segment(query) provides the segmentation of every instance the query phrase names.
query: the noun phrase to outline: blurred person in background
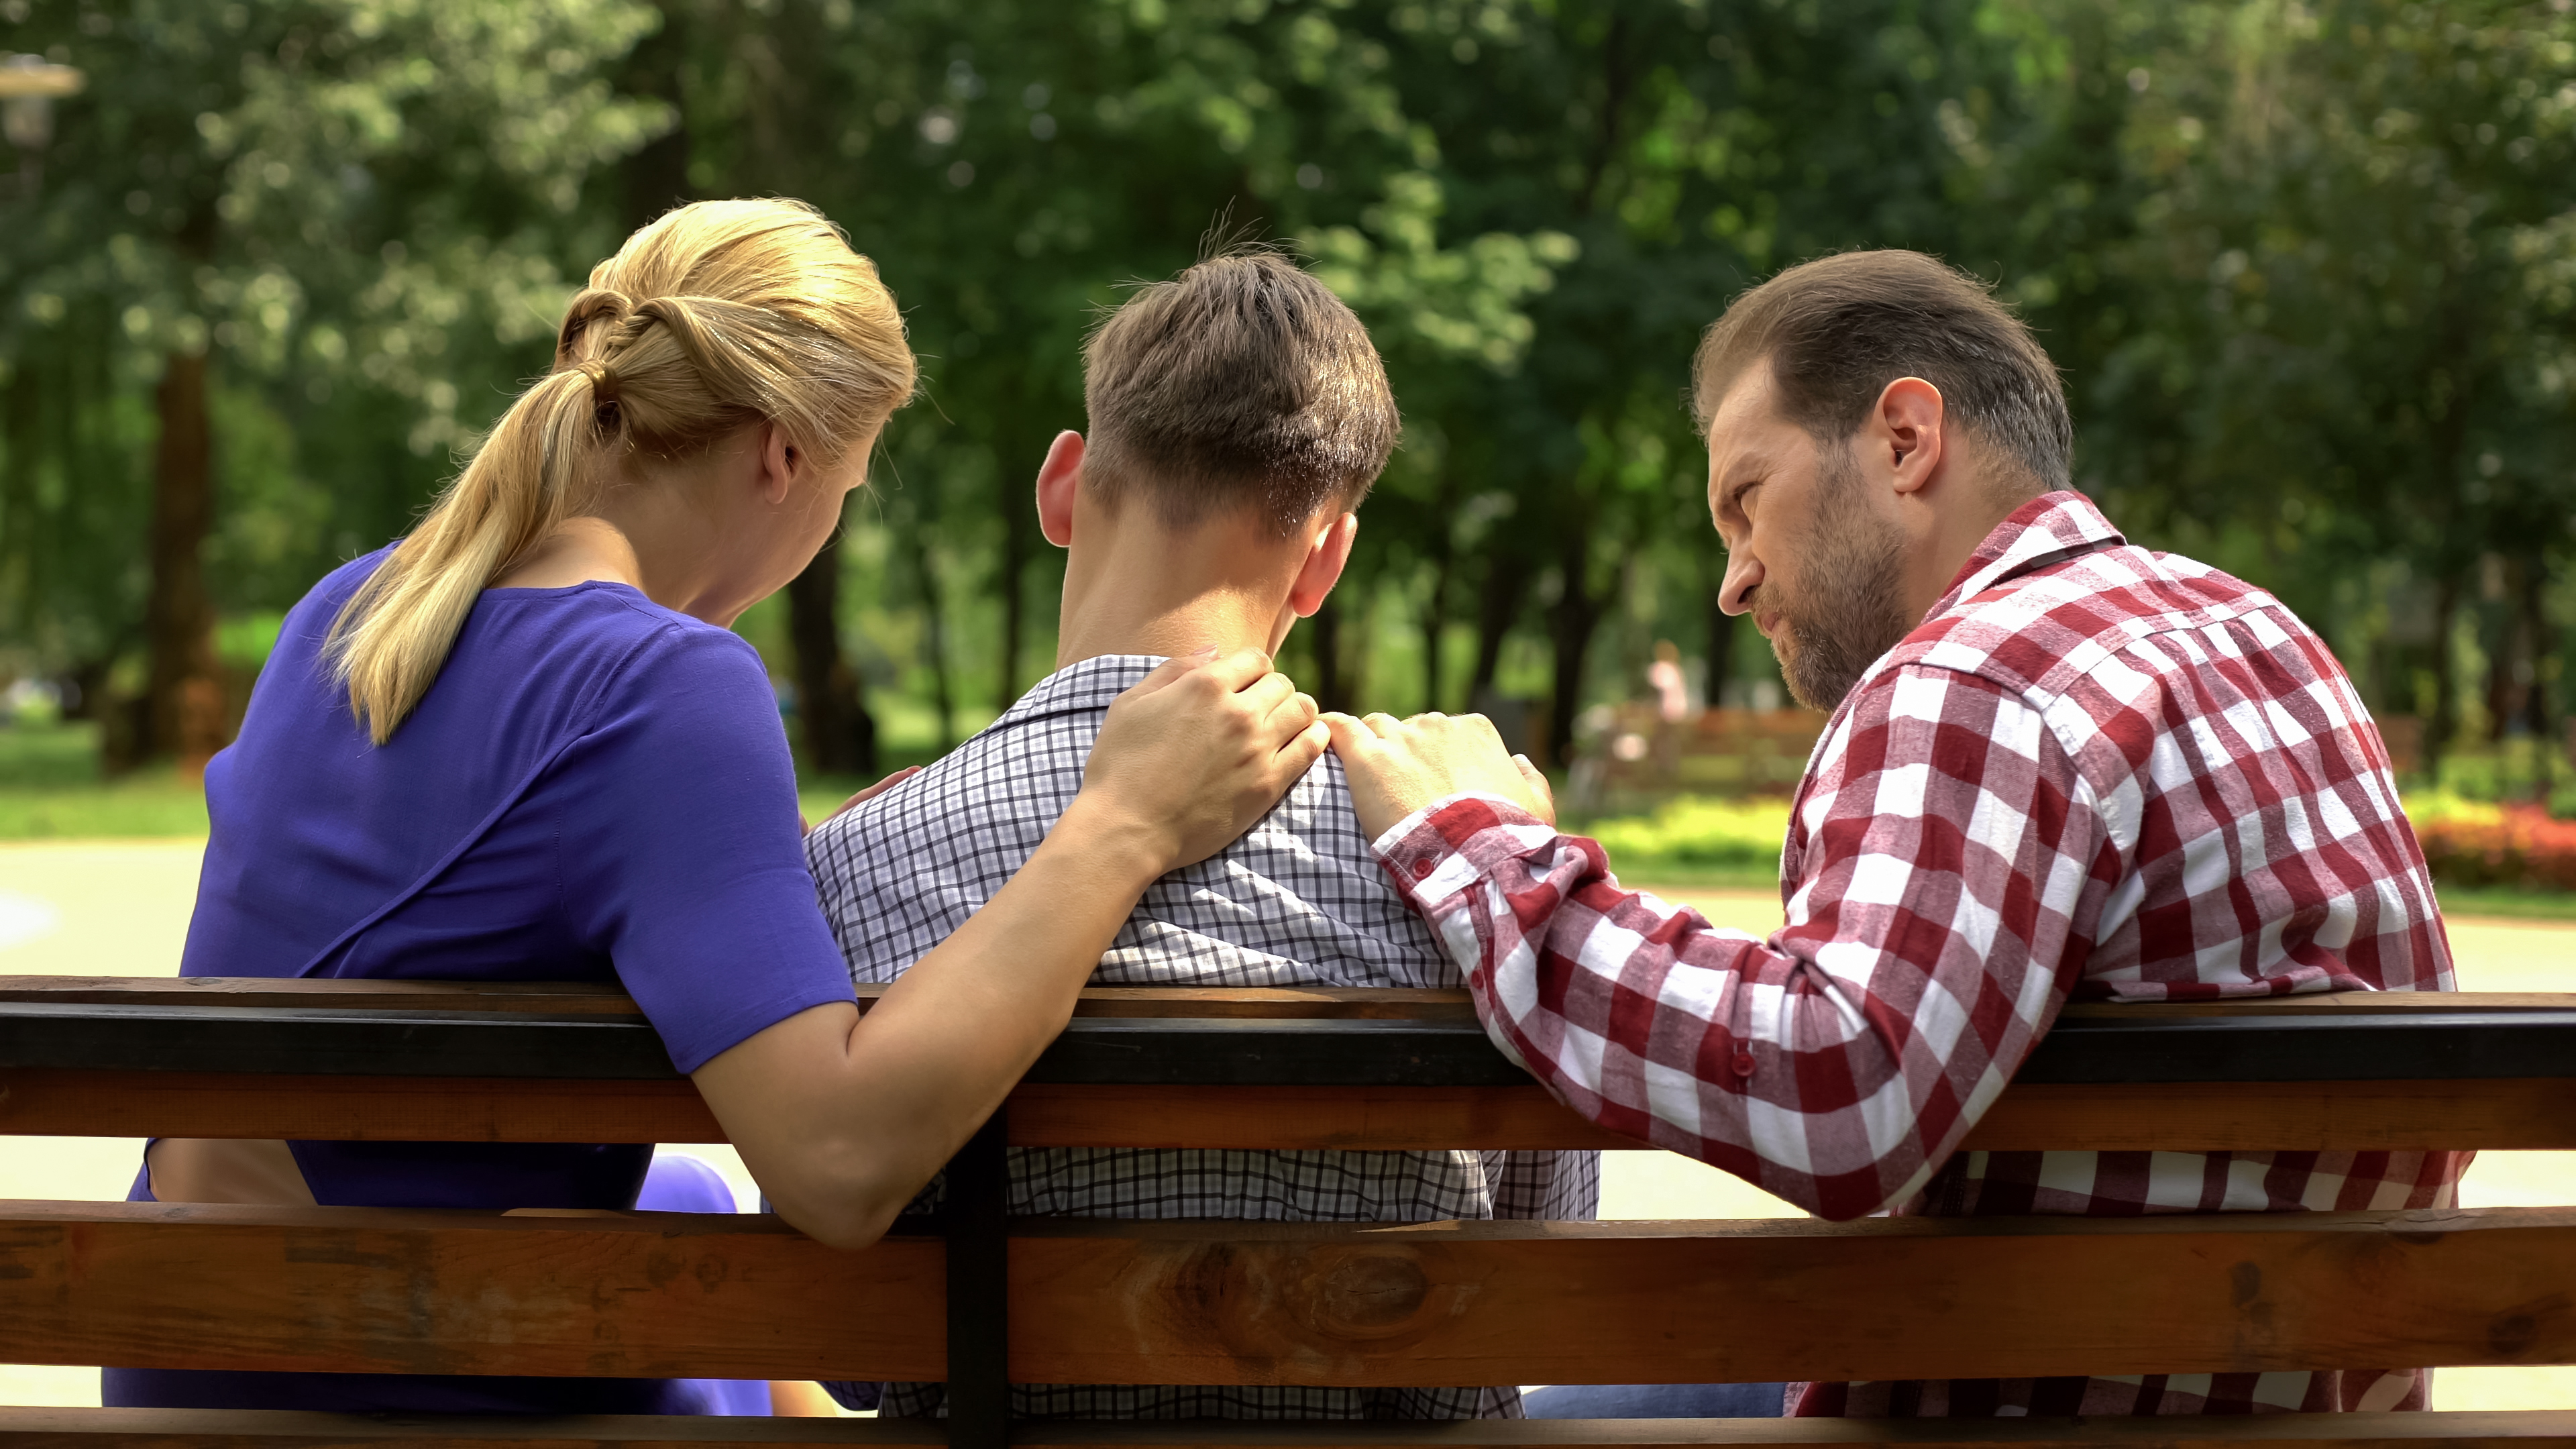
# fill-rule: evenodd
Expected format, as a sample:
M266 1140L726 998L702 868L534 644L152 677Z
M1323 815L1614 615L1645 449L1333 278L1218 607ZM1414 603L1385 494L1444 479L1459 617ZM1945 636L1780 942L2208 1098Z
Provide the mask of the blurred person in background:
M1656 733L1654 745L1658 778L1667 785L1677 782L1686 725L1692 713L1685 674L1678 647L1670 640L1656 641L1653 660L1646 672L1647 682L1656 699Z

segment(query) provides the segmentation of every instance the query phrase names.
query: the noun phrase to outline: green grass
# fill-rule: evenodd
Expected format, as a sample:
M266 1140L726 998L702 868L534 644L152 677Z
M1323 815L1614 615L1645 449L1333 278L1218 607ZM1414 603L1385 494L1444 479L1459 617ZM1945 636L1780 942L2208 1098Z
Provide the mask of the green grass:
M94 723L0 725L0 840L204 836L208 827L202 788L167 765L148 768L111 781L100 776Z
M2479 917L2576 922L2576 893L2527 891L2500 887L2473 888L2437 884L2436 890L2440 907L2445 917Z
M109 781L100 776L94 723L0 725L0 840L202 837L208 828L202 789L164 764ZM1569 822L1569 828L1601 840L1623 882L1678 888L1774 890L1787 802L1782 799L1731 800L1681 796L1647 813ZM2576 922L2576 894L2442 886L2439 900L2448 915ZM800 781L800 807L809 821L820 822L871 778L815 775ZM884 769L925 763L937 754L935 739L889 740ZM2410 809L2430 814L2459 807L2447 791L2409 798Z

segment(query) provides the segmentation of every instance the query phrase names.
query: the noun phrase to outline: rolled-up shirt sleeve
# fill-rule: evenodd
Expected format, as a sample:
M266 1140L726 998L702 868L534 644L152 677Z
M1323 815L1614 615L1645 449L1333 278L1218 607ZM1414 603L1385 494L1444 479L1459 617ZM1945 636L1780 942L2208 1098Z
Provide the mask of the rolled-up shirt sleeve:
M2120 860L2096 796L2041 713L1977 675L1912 664L1870 679L1831 726L1790 824L1786 923L1766 941L1715 927L1696 910L1621 888L1597 842L1565 835L1501 798L1468 794L1433 803L1378 838L1374 850L1459 963L1490 1036L1568 1105L1608 1129L1707 1161L1830 1219L1864 1215L1912 1197L1992 1102L2053 1019L2085 955Z

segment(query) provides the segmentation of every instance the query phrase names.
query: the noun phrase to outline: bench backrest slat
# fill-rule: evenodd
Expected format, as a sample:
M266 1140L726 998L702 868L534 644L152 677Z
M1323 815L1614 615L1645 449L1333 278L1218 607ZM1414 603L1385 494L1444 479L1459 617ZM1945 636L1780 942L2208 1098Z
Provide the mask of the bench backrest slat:
M2576 1410L2230 1416L2176 1423L2171 1419L1785 1420L1151 1421L1031 1420L1012 1426L1012 1449L1478 1449L1612 1449L1616 1446L1748 1445L1832 1449L1921 1444L1957 1449L2267 1449L2288 1444L2320 1449L2398 1449L2402 1446L2488 1444L2557 1449L2576 1444ZM772 1445L930 1446L949 1443L939 1421L892 1419L716 1419L601 1415L520 1419L412 1420L273 1411L10 1409L0 1409L0 1446L14 1449L282 1449L399 1446L403 1449L638 1449L645 1445L686 1444L702 1449L759 1449Z
M2126 1220L1878 1220L1838 1226L1811 1222L1371 1225L1030 1220L1014 1225L1009 1255L1013 1381L1400 1386L1528 1382L1660 1382L2277 1371L2325 1365L2576 1363L2576 1307L2557 1286L2576 1278L2576 1208ZM942 1376L942 1245L913 1237L837 1254L768 1219L645 1214L603 1218L377 1211L0 1203L7 1260L29 1271L0 1277L0 1361L342 1371L935 1379Z
M682 1079L589 1081L17 1069L0 1067L0 1133L55 1136L181 1136L394 1141L713 1142L725 1134L691 1086ZM1963 1144L1970 1150L2242 1151L2576 1150L2576 1085L2562 1078L2439 1081L2018 1085L2009 1089ZM1010 1128L1014 1145L1356 1150L1630 1148L1641 1145L1597 1128L1535 1087L1229 1087L1030 1084L1011 1095Z

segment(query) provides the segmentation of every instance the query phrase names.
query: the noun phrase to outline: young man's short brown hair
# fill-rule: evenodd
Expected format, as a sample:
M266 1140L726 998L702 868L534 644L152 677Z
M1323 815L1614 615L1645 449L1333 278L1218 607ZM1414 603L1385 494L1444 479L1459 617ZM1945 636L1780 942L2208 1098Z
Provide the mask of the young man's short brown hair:
M1912 375L1938 387L1953 418L2046 490L2070 485L2072 430L2059 373L2028 328L1976 279L1920 252L1881 249L1830 256L1790 268L1743 295L1709 328L1694 364L1694 401L1703 429L1745 367L1767 358L1783 415L1821 442L1841 443L1857 431L1889 381Z
M1251 249L1205 259L1173 279L1142 288L1094 331L1085 348L1089 443L1082 470L1084 485L1113 508L1137 494L1156 508L1166 526L1185 529L1216 515L1252 508L1282 538L1332 503L1355 508L1381 472L1397 438L1400 422L1379 358L1360 320L1328 288L1279 253Z

